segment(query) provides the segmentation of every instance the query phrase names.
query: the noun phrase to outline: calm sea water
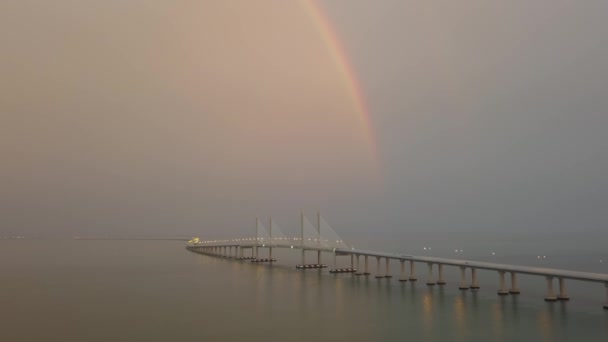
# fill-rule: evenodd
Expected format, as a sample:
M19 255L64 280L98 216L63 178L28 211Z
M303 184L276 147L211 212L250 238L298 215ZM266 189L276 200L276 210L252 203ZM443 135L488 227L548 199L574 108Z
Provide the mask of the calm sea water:
M285 250L274 252L280 262L272 266L225 260L188 252L181 241L0 240L0 341L312 341L385 341L392 340L439 341L608 341L608 312L602 309L604 290L601 284L568 283L572 301L565 303L547 303L543 302L544 280L536 277L520 277L522 295L499 297L495 294L497 278L492 272L480 272L481 288L477 293L457 290L458 277L454 269L447 272L448 285L429 288L421 281L402 284L393 280L358 277L348 274L333 275L324 270L295 270L297 252ZM342 257L338 262L346 267L351 259ZM420 265L418 277L424 280L424 269ZM398 262L392 265L392 273L397 276Z

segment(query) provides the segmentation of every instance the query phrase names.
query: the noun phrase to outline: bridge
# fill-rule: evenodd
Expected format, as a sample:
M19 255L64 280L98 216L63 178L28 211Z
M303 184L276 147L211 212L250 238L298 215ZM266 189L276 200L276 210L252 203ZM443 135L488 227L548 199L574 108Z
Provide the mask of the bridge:
M296 249L301 251L301 264L296 265L296 269L315 269L328 267L320 260L323 252L333 255L334 268L330 269L330 273L352 273L357 276L370 276L369 258L376 258L376 278L391 278L390 260L400 262L399 282L417 281L416 264L423 264L427 267L426 285L430 286L447 284L444 274L444 267L459 267L460 273L459 290L476 290L480 288L477 276L477 270L497 272L499 283L497 294L503 296L520 294L516 275L523 274L544 277L546 282L546 290L545 301L566 301L570 299L566 287L566 280L590 282L603 284L605 288L605 301L602 307L608 311L608 274L593 273L556 269L493 263L475 261L391 253L355 249L344 242L325 220L317 212L317 224L315 228L302 212L301 217L301 235L297 237L286 237L276 223L270 218L269 230L256 217L256 237L221 240L202 240L195 238L188 242L186 248L190 251L207 255L238 260L249 260L254 263L275 262L272 252L274 248ZM350 257L350 268L336 268L337 260L340 256ZM316 253L316 263L306 263L306 251ZM260 258L260 249L268 249L268 258ZM559 288L556 294L553 280L557 280ZM510 278L510 287L506 282L507 272ZM470 273L470 281L467 280L467 269ZM361 271L361 259L363 259L363 270ZM409 272L405 264L409 264Z

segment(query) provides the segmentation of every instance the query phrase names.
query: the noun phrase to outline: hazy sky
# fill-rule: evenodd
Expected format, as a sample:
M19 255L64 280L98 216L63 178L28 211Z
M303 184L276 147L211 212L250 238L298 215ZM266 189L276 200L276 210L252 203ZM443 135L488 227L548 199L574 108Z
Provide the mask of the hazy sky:
M608 232L608 26L606 1L506 1L338 0L317 2L341 41L368 104L376 147L369 143L347 83L312 15L302 1L38 0L3 0L0 4L0 235L167 235L234 236L252 228L255 215L274 215L287 232L296 232L300 208L311 214L318 208L343 237L373 230L375 236L406 236L411 232L474 232Z

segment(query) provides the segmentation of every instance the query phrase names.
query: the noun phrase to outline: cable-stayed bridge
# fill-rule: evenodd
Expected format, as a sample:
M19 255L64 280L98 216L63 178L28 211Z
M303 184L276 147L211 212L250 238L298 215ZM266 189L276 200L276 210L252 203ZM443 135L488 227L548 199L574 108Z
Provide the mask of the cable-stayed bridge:
M392 278L390 267L391 261L398 261L400 265L399 282L417 281L416 264L424 264L427 269L426 282L428 286L447 284L444 274L445 267L458 267L460 271L460 280L457 287L461 290L478 290L480 286L477 275L480 270L497 272L499 285L496 293L502 296L519 294L517 275L522 274L545 277L546 289L545 301L566 301L570 299L566 287L566 280L600 283L605 287L605 300L603 308L608 310L608 274L594 273L484 262L370 251L356 249L345 242L317 212L316 227L301 213L300 237L287 237L276 222L270 217L268 229L256 217L256 236L252 237L222 240L203 240L196 238L189 241L186 247L190 251L216 257L230 258L236 260L246 260L256 263L277 261L273 257L273 249L280 248L301 250L301 263L295 266L299 269L314 269L327 267L322 261L322 253L332 254L334 267L329 273L352 273L356 276L370 276L369 258L376 258L376 271L375 278ZM342 256L350 257L350 268L336 268L336 259ZM306 251L316 253L316 263L306 263ZM268 258L261 258L260 249L268 250ZM554 279L557 279L558 291L554 290ZM507 285L506 276L508 272L510 279L510 286ZM467 269L471 277L467 281ZM361 269L361 259L363 259L363 269Z

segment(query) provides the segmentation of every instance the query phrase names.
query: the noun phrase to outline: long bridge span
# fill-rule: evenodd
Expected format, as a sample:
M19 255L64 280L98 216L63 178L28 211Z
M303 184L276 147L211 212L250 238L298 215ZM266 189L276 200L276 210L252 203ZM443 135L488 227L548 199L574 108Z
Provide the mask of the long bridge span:
M352 273L357 276L370 276L369 258L376 258L376 278L391 278L390 261L395 260L400 262L400 274L398 282L418 281L416 264L426 265L426 285L446 285L444 267L458 267L460 272L459 290L475 290L480 288L477 276L477 270L497 271L499 283L497 294L502 296L520 294L516 275L523 274L544 277L546 282L546 290L545 301L568 301L569 297L566 287L566 280L600 283L605 287L605 300L602 307L608 311L608 274L583 272L555 269L464 260L362 250L353 248L346 244L324 220L317 213L317 224L315 228L302 213L301 218L301 235L297 237L286 237L271 217L268 231L256 218L256 237L224 240L201 240L197 238L188 241L186 248L190 251L207 255L238 260L249 260L256 263L265 262L275 262L272 252L273 248L295 249L301 251L301 263L295 266L299 269L314 269L328 267L321 263L321 252L333 254L334 268L328 272L337 273ZM350 256L350 268L336 268L336 259L341 256ZM316 252L316 263L306 263L306 251ZM260 258L260 249L268 249L268 258ZM557 280L558 289L554 291L554 280ZM471 277L467 281L467 269ZM510 284L505 280L508 273Z

